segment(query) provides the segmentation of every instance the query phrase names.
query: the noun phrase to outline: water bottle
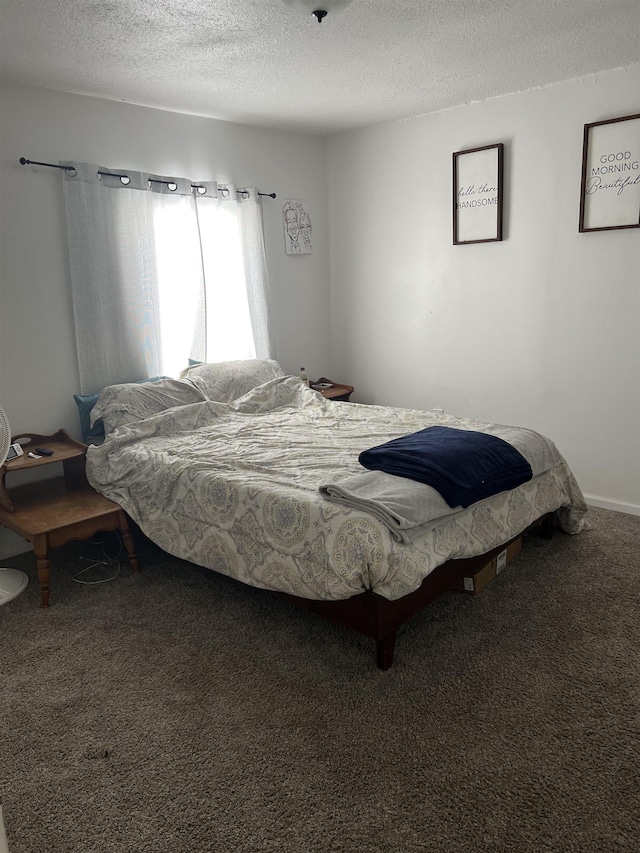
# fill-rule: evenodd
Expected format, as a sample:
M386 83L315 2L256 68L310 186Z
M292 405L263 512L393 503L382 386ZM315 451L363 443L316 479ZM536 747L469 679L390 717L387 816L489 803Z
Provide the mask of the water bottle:
M299 374L300 378L305 384L305 385L309 386L309 379L304 367L301 367L300 370Z

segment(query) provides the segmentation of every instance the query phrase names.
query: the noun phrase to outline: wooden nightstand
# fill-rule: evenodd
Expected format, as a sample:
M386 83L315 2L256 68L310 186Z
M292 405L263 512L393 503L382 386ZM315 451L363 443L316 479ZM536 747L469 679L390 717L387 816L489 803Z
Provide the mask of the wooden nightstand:
M338 401L349 401L350 395L355 390L353 386L335 383L325 377L320 377L316 383L311 383L311 387L318 391L327 399ZM324 388L316 386L323 384L330 386Z
M85 470L86 445L73 439L64 429L52 435L26 434L12 437L11 441L30 439L29 443L24 445L24 455L3 464L0 485L0 523L34 544L40 586L41 606L49 607L49 550L75 539L88 539L97 532L119 530L133 571L140 571L125 513L119 506L97 492L87 482ZM6 475L61 462L64 475L7 489ZM34 459L27 455L28 451L35 452L36 447L44 447L53 451L52 455Z

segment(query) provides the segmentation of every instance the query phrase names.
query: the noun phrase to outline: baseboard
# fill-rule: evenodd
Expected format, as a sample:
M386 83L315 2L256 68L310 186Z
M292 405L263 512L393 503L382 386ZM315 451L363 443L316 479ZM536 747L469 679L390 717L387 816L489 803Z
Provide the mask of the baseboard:
M593 495L584 494L585 501L588 505L623 513L640 516L640 506L634 504L612 500Z

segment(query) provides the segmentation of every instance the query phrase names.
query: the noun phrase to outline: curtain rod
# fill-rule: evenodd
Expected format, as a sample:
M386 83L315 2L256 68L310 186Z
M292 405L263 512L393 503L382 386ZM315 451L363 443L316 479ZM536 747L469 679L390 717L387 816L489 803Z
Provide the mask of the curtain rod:
M35 165L55 168L67 171L76 171L74 167L35 161L21 157L19 161L21 165ZM121 179L128 178L128 175L109 172L98 171L98 175L116 177ZM158 183L170 186L176 187L175 182L171 181L149 178L150 183ZM268 193L258 192L258 195L276 199L276 192ZM238 189L235 194L248 195L248 191L243 189ZM203 185L191 184L192 189L204 189ZM219 190L224 194L229 194L229 190L223 187Z

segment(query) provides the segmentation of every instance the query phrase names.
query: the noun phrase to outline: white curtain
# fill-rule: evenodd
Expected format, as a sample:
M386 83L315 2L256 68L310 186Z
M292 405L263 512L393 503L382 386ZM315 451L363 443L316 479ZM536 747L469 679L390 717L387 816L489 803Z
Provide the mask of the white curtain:
M269 302L260 199L254 187L237 192L235 186L159 176L93 165L64 162L75 171L63 173L72 293L81 393L92 393L107 385L161 375L176 376L192 359L212 361L276 356L269 318Z

